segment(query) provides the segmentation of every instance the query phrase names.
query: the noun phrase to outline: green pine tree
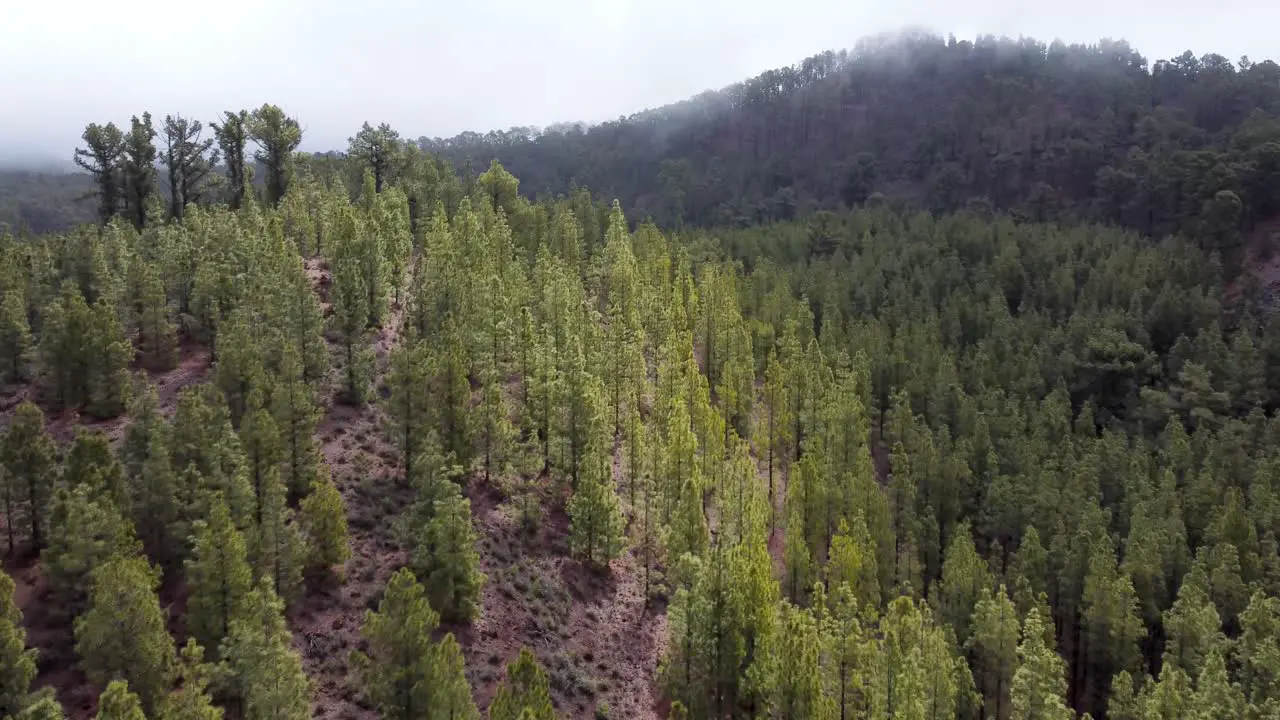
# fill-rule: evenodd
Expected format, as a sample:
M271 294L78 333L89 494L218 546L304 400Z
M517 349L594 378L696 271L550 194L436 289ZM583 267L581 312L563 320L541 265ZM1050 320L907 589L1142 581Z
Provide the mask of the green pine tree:
M16 720L64 720L65 715L61 706L52 692L40 693L28 706L16 715Z
M92 308L90 333L83 339L88 365L86 380L88 384L87 413L99 419L114 417L125 411L131 398L132 382L129 367L135 356L135 351L121 327L116 310L102 297Z
M447 633L435 649L434 670L435 676L431 717L441 720L479 720L480 716L473 699L471 689L465 673L465 661L461 649L452 633Z
M30 685L37 675L37 650L26 648L26 632L22 623L22 614L16 605L14 596L15 586L13 580L0 569L0 717L16 716L28 705Z
M178 358L178 342L175 325L170 318L168 300L157 268L152 263L143 263L136 302L140 307L137 323L138 337L142 366L153 371L164 371L174 367Z
M377 612L367 612L362 630L369 647L367 652L354 651L352 659L361 676L363 693L378 710L381 717L391 720L410 720L429 716L437 698L435 663L436 649L430 637L439 623L439 616L431 608L423 588L408 569L400 569L389 581Z
M977 553L968 524L963 522L955 528L942 565L942 576L934 592L939 619L955 629L958 641L962 646L969 641L970 634L970 619L983 590L990 592L994 583L985 561Z
M191 557L186 560L186 577L190 595L187 607L186 626L192 637L203 646L216 652L230 631L232 622L244 613L247 596L252 587L251 571L246 558L245 540L233 524L226 503L218 495L211 503L208 519L196 523Z
M1017 661L1019 627L1016 610L1003 585L994 595L983 587L971 618L971 634L966 645L970 655L977 685L983 695L983 709L988 716L1000 719L1009 717L1011 685Z
M1065 697L1067 687L1065 663L1052 645L1046 643L1046 636L1052 637L1038 608L1033 608L1024 621L1022 629L1022 638L1017 651L1018 665L1013 675L1010 688L1010 720L1073 720L1075 714L1066 706Z
M244 597L244 611L232 620L230 631L222 645L223 674L230 679L230 685L245 720L304 720L311 717L310 697L311 685L303 669L301 658L292 647L292 639L283 615L283 604L275 594L269 582L262 582Z
M30 540L37 549L45 546L44 519L52 491L56 469L54 440L46 433L44 414L37 406L28 401L18 406L0 444L0 463L5 471L6 495L6 518L18 517L14 510L21 506L26 516ZM15 523L9 522L8 527L10 554L15 542Z
M224 713L223 709L214 705L208 689L216 673L216 668L204 661L205 651L193 638L189 638L181 653L181 661L178 668L179 689L171 692L165 707L160 715L161 720L222 720Z
M349 542L346 505L341 494L331 480L328 465L320 465L316 478L312 481L311 492L302 500L298 520L305 536L308 552L306 567L313 577L324 578L336 572L336 578L344 577L344 567L351 554Z
M399 454L406 484L414 475L414 462L423 450L430 428L431 389L430 384L430 351L426 341L400 343L391 353L386 383L390 392L387 408L392 424L391 433Z
M124 468L114 455L109 438L103 432L77 428L75 437L67 454L62 473L63 486L70 489L82 487L114 504L121 511L127 513L131 508L129 495L126 485Z
M99 707L96 720L146 720L139 697L129 690L128 682L120 680L116 680L109 683L99 698Z
M20 291L11 289L5 292L0 303L0 381L6 383L16 383L25 380L28 375L27 367L33 347L32 333L29 325L27 305L24 296Z
M518 659L507 667L506 678L499 687L489 709L489 720L555 720L555 713L551 702L547 677L533 653L527 647L521 649Z
M133 476L129 494L134 526L138 530L145 553L164 568L170 568L186 557L189 534L186 524L182 522L182 510L177 479L171 465L164 433L154 433L149 439L146 456L138 473Z
M113 679L123 679L139 694L144 709L154 714L162 703L171 686L176 659L173 641L166 629L166 619L157 597L158 573L143 559L135 557L115 557L94 569L89 609L75 620L76 651L91 682L102 685Z
M287 504L287 492L280 479L278 468L274 467L265 476L265 482L258 500L260 520L249 535L249 546L251 563L258 578L269 578L276 595L287 605L296 600L301 589L308 550L305 544L306 539L298 523L294 522L294 512Z
M348 207L338 213L336 230L338 237L335 241L339 253L331 260L332 278L330 300L332 308L331 328L341 344L344 370L343 397L345 402L361 406L367 399L373 371L372 354L367 342L367 323L370 311L368 305L369 291L358 255L351 251L363 231L357 219Z
M602 449L592 448L590 456L586 459L577 489L569 500L568 511L570 518L570 543L573 553L591 566L607 567L609 562L620 554L625 544L625 524L612 475L612 462Z
M133 526L108 497L94 492L91 486L81 485L72 489L61 488L53 502L49 516L49 541L41 556L56 607L70 617L82 611L89 597L90 576L93 570L113 558L139 556L142 549L134 534Z
M315 401L312 387L306 379L297 354L290 346L283 350L280 368L272 394L272 413L278 426L283 452L283 461L280 472L291 499L298 499L308 492L322 464L315 438L315 430L322 413Z
M467 622L473 620L479 611L480 592L486 577L479 571L479 555L475 548L476 540L472 523L470 501L459 494L436 501L433 515L422 531L419 541L413 551L411 565L415 573L424 583L433 608L446 620Z

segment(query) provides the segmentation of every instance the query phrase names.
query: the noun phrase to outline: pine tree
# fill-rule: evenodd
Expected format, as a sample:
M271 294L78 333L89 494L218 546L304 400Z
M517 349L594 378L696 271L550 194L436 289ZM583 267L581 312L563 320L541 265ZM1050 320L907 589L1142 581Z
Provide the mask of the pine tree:
M1205 720L1232 720L1246 716L1247 702L1240 685L1229 678L1225 662L1221 653L1215 651L1210 653L1196 682L1196 691L1193 703L1193 717Z
M1046 636L1051 637L1046 626L1046 618L1042 617L1038 608L1033 608L1024 621L1021 641L1018 647L1018 666L1013 675L1010 690L1010 720L1073 720L1075 714L1066 706L1065 697L1067 687L1065 663L1052 646L1046 644Z
M809 612L784 602L781 609L781 625L779 654L777 659L779 671L775 701L778 717L799 720L818 720L827 716L827 703L821 692L820 648L817 624Z
M467 622L474 619L479 610L480 592L486 576L479 572L479 555L475 548L476 540L471 518L470 501L459 494L435 501L434 513L424 528L412 555L412 569L425 585L432 607L446 620Z
M568 508L570 519L570 543L573 553L592 566L607 567L609 562L621 553L625 543L625 525L612 476L612 464L604 449L593 447L585 463L584 472L578 483L578 487L569 501Z
M332 305L331 326L341 342L343 353L345 378L343 393L344 400L350 404L361 405L366 401L372 374L372 357L366 342L366 326L369 313L367 284L357 256L346 250L363 230L349 208L344 208L339 212L336 222L337 242L340 254L331 261L332 283L330 299Z
M1086 654L1086 708L1100 710L1104 707L1103 700L1109 693L1109 681L1118 672L1136 670L1140 656L1137 643L1144 631L1138 612L1137 598L1130 580L1119 573L1114 552L1108 539L1096 541L1082 595L1084 639Z
M99 221L105 225L119 212L121 203L124 199L121 169L125 136L113 122L103 126L92 123L85 127L82 137L87 147L76 149L73 158L76 164L91 175L95 183L99 204Z
M242 307L233 312L218 328L215 346L214 385L222 391L229 411L232 426L238 428L248 413L261 406L266 392L267 374L257 329L261 319L250 310Z
M315 440L315 429L321 415L321 410L314 401L312 388L305 380L297 354L290 345L284 349L279 374L272 392L272 414L278 428L283 451L283 462L280 469L282 479L292 499L302 498L319 474L322 463Z
M842 519L837 534L833 537L826 572L828 595L833 601L837 596L836 590L842 585L847 585L860 606L866 608L878 607L881 596L875 550L864 519L860 513L854 517L852 527Z
M87 354L88 347L96 340L89 309L77 285L70 282L63 282L58 295L46 305L41 315L42 323L40 338L36 352L42 388L57 409L77 407L88 401L91 359Z
M170 369L176 364L178 344L176 329L170 318L167 297L157 269L152 263L143 263L137 301L141 308L138 318L138 332L142 366L153 371L162 371Z
M408 720L429 716L436 701L436 674L434 664L437 652L430 637L439 623L439 616L431 608L423 588L408 569L400 569L389 581L377 612L368 612L361 632L369 645L368 653L354 652L352 660L361 675L364 694L378 710L381 717L393 720Z
M169 215L170 219L182 220L187 206L201 200L205 187L205 180L219 160L217 151L207 155L215 142L215 138L201 139L203 127L199 121L166 115L164 121L165 151L161 161L165 165L170 187L169 193L170 203Z
M93 306L91 318L92 329L86 340L85 352L89 362L87 378L88 385L87 412L97 419L115 417L126 410L131 398L132 382L129 367L135 356L135 350L126 337L118 319L116 311L102 298Z
M430 349L425 341L402 343L391 352L386 383L390 391L387 407L392 423L392 435L399 452L406 484L414 475L414 462L423 450L427 435L430 431Z
M188 529L182 521L182 509L178 491L178 482L172 468L164 434L155 432L149 439L147 455L133 481L129 494L134 526L138 531L144 550L149 557L166 569L172 567L186 556Z
M994 596L989 589L983 588L971 618L971 634L966 646L971 656L977 683L984 697L983 707L987 716L999 719L1008 718L1010 711L1010 689L1017 661L1019 627L1015 608L1002 585Z
M293 155L302 138L302 131L297 120L286 115L283 110L274 105L265 104L248 116L246 126L248 138L254 141L260 148L254 154L254 159L262 165L266 173L266 203L274 207L286 195L293 170Z
M261 494L258 498L260 518L249 538L250 560L258 579L268 578L276 595L287 605L296 600L301 589L308 550L299 524L293 521L293 510L287 506L287 494L276 467L266 474Z
M4 292L0 305L0 381L6 384L20 382L26 379L28 375L27 364L33 348L32 335L29 324L26 301L20 291L11 289Z
M800 603L812 587L821 558L819 552L822 541L825 514L824 491L819 469L821 464L816 455L811 454L796 464L788 479L786 502L786 531L784 539L787 578L785 582L787 591L793 602Z
M158 438L167 451L167 433L166 420L160 413L158 393L155 386L148 382L139 383L139 391L134 393L128 414L129 420L119 451L121 460L124 464L127 477L134 478L142 472L143 466L151 456L150 451L152 440Z
M791 419L791 402L787 396L786 371L781 364L776 353L771 350L764 372L764 403L765 449L768 456L765 462L769 477L769 507L778 507L774 502L776 482L774 474L781 474L778 465L784 465L791 456L790 445Z
M156 136L150 113L143 113L141 121L137 116L132 117L130 130L123 139L120 167L124 189L124 210L136 229L141 231L146 224L152 199L156 192L156 164L158 153L153 141Z
M311 717L310 697L311 685L303 669L301 658L292 647L292 639L284 620L282 603L273 591L269 582L262 582L246 596L244 612L232 621L230 631L222 645L223 671L230 681L245 720L304 720Z
M247 475L256 501L254 516L254 523L261 525L263 519L268 484L274 485L280 483L279 475L282 456L279 430L274 419L266 410L260 408L246 414L241 423L239 432L240 444L244 452Z
M384 122L375 129L366 121L359 132L349 139L349 155L367 163L374 179L376 192L381 193L386 182L398 159L398 155L401 149L398 133Z
M41 694L24 709L16 715L16 720L64 720L65 716L61 706L52 692Z
M231 210L238 210L249 196L251 172L250 167L246 165L245 151L248 138L249 115L247 111L241 110L237 112L224 111L221 123L211 123L223 159L228 182L228 203Z
M472 429L473 413L471 403L472 394L469 379L469 364L464 337L458 325L449 319L442 330L438 346L434 347L430 364L432 376L432 395L435 399L436 411L434 417L439 438L447 454L452 455L453 461L465 469L471 468L474 455Z
M89 609L75 620L76 650L90 681L102 685L113 679L124 679L138 693L146 710L154 714L161 704L171 685L175 662L174 642L166 630L165 616L156 593L158 574L144 559L133 557L116 557L94 569Z
M461 649L452 633L447 633L435 650L434 666L435 684L433 702L431 710L432 717L442 720L480 720L480 715L475 705L465 671L465 661Z
M83 610L89 594L89 581L91 572L112 558L138 556L142 548L135 537L133 527L109 497L99 493L89 484L59 489L52 504L49 517L49 541L42 553L42 560L57 607L72 616Z
M298 378L313 386L327 383L330 370L330 356L324 339L325 321L322 307L301 259L292 254L288 259L290 266L280 301L286 340L277 371L278 381L285 382ZM289 368L291 358L300 368Z
M1205 658L1212 652L1221 652L1227 641L1222 631L1222 621L1219 611L1208 596L1207 580L1202 573L1196 572L1191 574L1184 580L1173 605L1163 616L1163 629L1167 637L1163 659L1164 667L1178 667L1190 677L1197 677L1202 670Z
M503 393L503 379L498 369L489 364L482 371L480 436L483 449L483 469L485 481L489 483L494 476L507 474L512 456L517 434L510 421L508 408Z
M66 455L62 475L62 486L67 489L86 488L91 494L101 497L114 504L120 511L128 511L130 507L123 467L113 454L109 438L102 432L81 427L76 429L75 437Z
M26 632L22 623L22 614L15 602L15 586L13 580L0 569L0 718L15 716L28 705L30 685L37 675L37 650L26 648Z
M939 619L955 629L958 641L962 646L968 642L970 635L970 618L983 590L991 591L993 580L985 561L978 555L967 523L960 523L953 531L951 541L948 545L942 567L942 577L934 592Z
M192 554L186 562L186 577L190 595L187 607L186 625L193 638L203 646L216 652L230 632L232 623L245 612L247 597L252 587L252 578L246 555L245 541L233 524L226 504L220 495L212 499L207 520L196 522Z
M99 699L99 707L96 720L146 720L139 697L129 690L128 682L120 680L116 680L109 683Z
M299 521L306 538L306 546L309 551L306 568L313 577L325 578L334 572L334 568L338 567L337 576L340 580L344 575L343 567L352 554L349 544L345 501L331 479L327 465L321 465L320 470L312 484L310 493L301 501Z
M234 526L243 531L251 527L255 519L256 500L245 469L245 461L238 437L232 427L230 416L222 393L211 384L185 387L179 394L177 405L170 427L169 440L171 465L179 473L184 522L189 523L206 518L213 493L221 493L228 506Z
M43 522L53 486L55 470L55 451L53 439L45 432L44 413L35 405L28 401L18 406L0 444L0 461L6 473L6 507L6 518L18 516L13 512L15 505L24 504L32 544L38 549L44 546ZM10 522L8 528L10 554L14 546L14 523Z
M594 441L598 442L604 429L604 399L600 379L590 372L587 365L586 351L581 335L575 334L568 340L567 361L564 371L564 393L559 433L563 445L560 468L567 477L569 488L576 492L583 464L588 455L588 445Z
M1258 590L1252 597L1249 606L1240 616L1242 631L1236 646L1236 655L1240 666L1239 676L1243 685L1248 691L1250 700L1255 706L1273 711L1280 709L1280 598L1271 597Z
M695 481L690 480L680 496L674 518L666 530L665 543L670 561L677 564L685 554L702 558L710 545L710 533L702 502L702 495Z
M222 708L215 706L208 690L216 672L215 667L206 663L204 659L205 651L193 638L189 638L181 653L181 661L178 668L179 688L170 694L168 701L160 716L160 720L222 720L224 713Z
M872 638L875 628L869 624L864 626L862 618L872 619L875 613L865 611L856 600L850 587L846 584L837 588L833 597L829 601L834 609L828 614L820 615L820 626L826 645L822 668L828 677L827 691L832 697L836 714L841 718L863 717L871 715L871 709L880 693L872 690L878 678L876 672L871 669L878 653Z
M532 652L527 647L521 649L518 659L507 667L506 678L499 687L489 710L489 720L555 720L555 713L550 699L548 682L545 674Z

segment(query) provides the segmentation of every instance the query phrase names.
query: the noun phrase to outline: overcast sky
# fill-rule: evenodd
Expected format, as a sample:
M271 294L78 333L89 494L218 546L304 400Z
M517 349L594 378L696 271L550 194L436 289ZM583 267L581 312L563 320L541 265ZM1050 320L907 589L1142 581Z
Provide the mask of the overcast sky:
M179 113L207 121L221 110L275 103L302 120L305 150L341 149L360 122L389 122L405 136L449 136L459 132L576 120L599 121L689 97L827 49L850 47L865 36L914 27L970 39L983 33L1075 42L1124 37L1151 61L1189 50L1262 60L1280 55L1275 29L1280 22L1280 4L1263 0L1219 0L1208 4L1186 0L993 0L971 3L937 0L892 3L881 0L491 0L222 0L198 3L169 0L0 0L0 157L69 157L87 121L127 123L131 114Z

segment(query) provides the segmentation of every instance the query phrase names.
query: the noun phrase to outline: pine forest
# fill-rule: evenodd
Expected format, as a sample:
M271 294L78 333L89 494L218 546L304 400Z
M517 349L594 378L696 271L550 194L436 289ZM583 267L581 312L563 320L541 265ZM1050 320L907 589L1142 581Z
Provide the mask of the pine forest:
M690 102L594 128L411 141L386 124L357 127L342 152L300 152L305 124L271 103L201 121L177 115L88 123L75 155L84 202L7 175L39 199L0 232L0 544L0 717L192 720L740 719L815 720L1273 720L1280 717L1280 268L1271 258L1280 229L1280 66L1208 56L1149 63L1129 48L916 38L900 46L824 55Z

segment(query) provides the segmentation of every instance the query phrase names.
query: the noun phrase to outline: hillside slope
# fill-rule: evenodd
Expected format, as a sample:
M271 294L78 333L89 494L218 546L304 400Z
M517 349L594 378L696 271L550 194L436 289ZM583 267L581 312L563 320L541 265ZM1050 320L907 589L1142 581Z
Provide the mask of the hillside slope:
M689 100L586 129L576 126L541 132L525 129L420 141L462 167L484 168L494 157L520 178L527 193L566 192L574 182L621 201L630 216L672 226L681 221L704 226L728 226L791 218L814 208L862 203L875 192L936 212L959 209L973 202L1038 220L1086 220L1120 224L1157 237L1176 230L1202 237L1206 246L1237 255L1237 232L1280 210L1280 67L1270 61L1233 63L1219 55L1184 56L1152 63L1121 41L1083 47L981 38L976 43L921 36L820 55Z

